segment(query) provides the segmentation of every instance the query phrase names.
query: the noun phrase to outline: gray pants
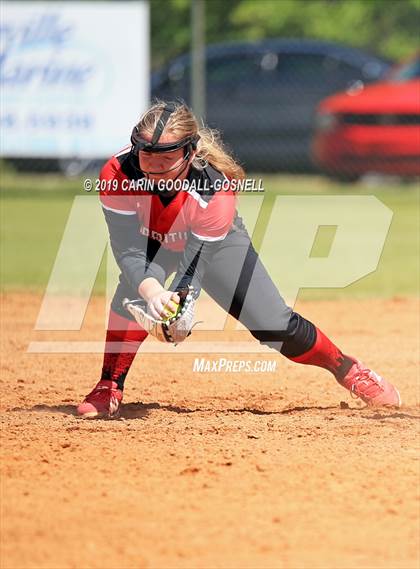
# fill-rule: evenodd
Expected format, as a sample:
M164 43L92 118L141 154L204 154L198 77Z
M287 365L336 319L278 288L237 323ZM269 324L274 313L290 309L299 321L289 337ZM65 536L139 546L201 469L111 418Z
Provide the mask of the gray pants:
M227 312L242 323L258 341L291 357L302 354L310 348L315 340L314 326L295 312L286 304L258 256L246 232L240 231L231 231L217 249L205 274L202 284L203 289ZM160 251L159 256L159 264L154 265L154 273L162 285L172 272L176 271L180 254L169 251ZM112 302L112 309L126 318L132 319L131 315L122 308L123 298L136 298L139 294L130 287L122 274Z

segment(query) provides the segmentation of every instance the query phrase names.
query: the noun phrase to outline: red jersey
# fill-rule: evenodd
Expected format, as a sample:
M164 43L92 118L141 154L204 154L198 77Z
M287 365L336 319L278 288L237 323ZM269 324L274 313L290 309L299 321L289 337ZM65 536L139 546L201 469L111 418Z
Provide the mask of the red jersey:
M161 246L172 251L184 251L189 231L199 239L205 241L216 241L223 240L236 220L236 194L231 190L226 188L226 176L210 166L201 171L192 168L184 184L185 189L178 191L172 199L168 200L159 195L159 191L150 192L145 184L129 182L134 180L146 182L144 175L136 165L137 159L130 153L130 148L126 148L112 157L103 167L100 174L100 200L104 209L126 216L137 216L139 224L139 233L149 238L160 242ZM221 181L225 188L218 190L221 185Z

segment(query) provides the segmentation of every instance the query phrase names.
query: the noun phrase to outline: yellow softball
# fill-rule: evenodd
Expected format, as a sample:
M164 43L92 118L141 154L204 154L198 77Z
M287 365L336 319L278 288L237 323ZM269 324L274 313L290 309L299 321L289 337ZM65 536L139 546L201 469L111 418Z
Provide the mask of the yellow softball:
M176 303L176 307L175 311L169 310L171 309L167 306L164 307L164 313L163 317L164 321L169 320L174 317L178 314L179 306L179 304L174 301L172 301L175 305Z

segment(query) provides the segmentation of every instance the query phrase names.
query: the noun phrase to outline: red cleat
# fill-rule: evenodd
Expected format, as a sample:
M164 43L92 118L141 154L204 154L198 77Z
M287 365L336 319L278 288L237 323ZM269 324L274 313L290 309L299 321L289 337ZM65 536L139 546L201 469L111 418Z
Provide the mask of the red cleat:
M393 385L357 360L356 359L354 364L343 379L338 382L351 392L352 397L362 399L368 406L377 407L383 406L396 407L401 407L401 398L399 392Z
M118 416L123 396L123 392L118 388L117 383L109 380L101 380L95 387L86 397L82 403L78 406L77 411L82 418L98 418L102 417L115 418Z

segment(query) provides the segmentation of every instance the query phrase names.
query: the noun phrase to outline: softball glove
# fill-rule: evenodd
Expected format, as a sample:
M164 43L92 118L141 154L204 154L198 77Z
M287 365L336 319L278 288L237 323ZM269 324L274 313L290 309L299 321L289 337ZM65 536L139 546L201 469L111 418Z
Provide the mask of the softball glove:
M123 300L123 306L135 319L138 324L147 332L156 337L159 341L176 344L180 343L186 339L191 333L193 327L194 311L196 301L193 288L190 286L177 292L180 298L179 307L175 315L167 319L163 319L157 320L147 313L147 303L142 299L129 300L127 298Z

